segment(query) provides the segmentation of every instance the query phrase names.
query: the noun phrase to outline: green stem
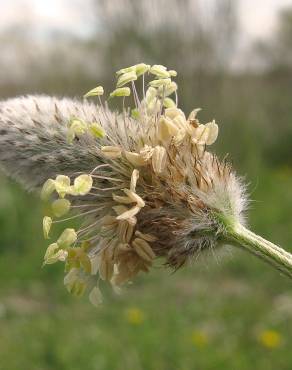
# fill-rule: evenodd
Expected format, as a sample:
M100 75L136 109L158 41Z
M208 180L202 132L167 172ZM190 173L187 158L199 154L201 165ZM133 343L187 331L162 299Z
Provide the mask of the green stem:
M292 255L283 249L276 245L268 241L249 230L240 224L234 224L233 226L229 225L226 237L226 241L228 241L242 248L259 257L280 271L288 277L292 278Z

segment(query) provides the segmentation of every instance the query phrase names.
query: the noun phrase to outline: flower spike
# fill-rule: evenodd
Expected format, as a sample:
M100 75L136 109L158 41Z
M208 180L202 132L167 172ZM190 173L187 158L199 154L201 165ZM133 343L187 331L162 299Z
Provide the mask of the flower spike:
M81 103L68 99L61 100L45 97L32 97L7 100L0 111L0 161L8 173L24 182L29 189L41 189L41 198L51 202L52 215L43 217L43 235L48 240L52 224L65 225L58 239L47 247L43 264L64 263L66 273L64 284L69 292L79 297L86 292L93 305L98 306L102 300L100 289L101 280L110 283L116 291L124 284L134 279L138 273L149 272L156 258L163 258L167 266L177 269L207 250L214 251L223 244L238 246L260 257L286 275L292 278L292 255L279 247L253 233L245 227L245 215L248 203L245 187L227 161L220 161L211 150L218 137L219 128L215 121L201 123L198 118L199 109L194 109L188 116L178 107L177 84L172 79L178 73L159 64L151 65L140 63L117 71L117 87L109 97L122 97L122 111L112 112L100 101L104 91L101 85L85 93L85 98L97 96L99 105L95 105L84 99ZM142 83L134 83L139 78Z

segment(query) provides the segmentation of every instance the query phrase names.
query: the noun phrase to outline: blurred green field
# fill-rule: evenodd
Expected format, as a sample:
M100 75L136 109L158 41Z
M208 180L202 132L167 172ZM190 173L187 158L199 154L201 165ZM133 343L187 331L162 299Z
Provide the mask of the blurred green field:
M69 295L62 285L63 272L61 264L40 269L45 246L42 239L41 226L42 204L33 196L27 194L12 182L1 176L0 197L0 233L1 237L0 262L0 370L82 370L176 370L203 369L247 370L253 368L259 370L292 369L292 354L290 347L292 324L292 294L290 281L256 259L239 250L226 247L221 253L215 253L174 274L157 266L149 275L141 276L119 296L112 293L107 287L103 287L105 297L103 305L99 310L90 305L86 298L79 300ZM291 169L282 168L275 170L261 170L250 186L252 199L257 199L251 204L250 222L254 230L292 250L291 228L292 178Z

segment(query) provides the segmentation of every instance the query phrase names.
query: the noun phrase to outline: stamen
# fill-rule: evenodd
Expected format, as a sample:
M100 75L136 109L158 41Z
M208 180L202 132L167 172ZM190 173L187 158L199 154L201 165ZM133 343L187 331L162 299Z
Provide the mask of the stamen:
M86 231L98 224L102 222L101 221L99 218L98 220L87 226L83 228L78 230L77 233L78 235L82 234Z
M116 182L124 182L123 180L109 177L105 176L96 175L92 175L93 178L103 179Z
M96 204L87 204L83 205L79 205L71 206L71 208L75 208L90 207L96 207Z
M136 90L134 81L131 81L133 93L136 107L136 109L139 109L140 103L140 101Z
M177 91L173 92L175 93L175 101L177 108L178 106L178 96Z
M100 210L104 209L104 207L101 207L82 213L79 214L71 217L55 221L51 222L54 223L52 224L59 223L67 221L81 217L85 215L86 215L90 214L95 213Z
M92 189L99 190L99 191L103 191L103 192L105 191L118 190L122 188L122 186L118 186L114 187L103 188L95 187L93 185Z
M101 168L107 167L111 166L108 164L101 164L103 165L99 165L94 168L90 173L91 175L97 170Z

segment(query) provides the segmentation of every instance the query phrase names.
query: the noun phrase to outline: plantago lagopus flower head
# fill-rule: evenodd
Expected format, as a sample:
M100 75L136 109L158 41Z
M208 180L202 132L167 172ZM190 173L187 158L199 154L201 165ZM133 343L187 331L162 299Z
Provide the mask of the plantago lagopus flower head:
M64 262L66 274L64 284L69 291L78 296L88 290L90 302L97 305L102 301L97 281L105 280L117 287L131 280L140 272L148 272L156 258L162 258L168 266L177 269L205 250L215 249L219 244L228 243L245 246L251 253L259 254L291 277L291 256L287 253L244 228L244 214L247 203L244 186L225 160L221 161L209 149L218 137L218 127L214 120L202 125L197 116L200 109L195 109L187 116L177 105L177 84L171 79L178 74L161 65L140 64L117 71L117 85L115 90L109 94L110 98L120 99L122 108L120 113L111 112L101 100L104 90L100 85L87 93L83 102L67 99L59 99L42 96L31 96L12 99L0 103L0 160L5 170L29 189L41 190L41 197L51 202L52 212L43 219L44 238L50 238L54 224L74 220L74 228L64 224L64 230L56 241L52 241L45 252L44 264ZM140 82L142 93L140 97L136 88ZM134 107L131 111L127 104L134 100ZM98 98L98 105L90 99ZM268 257L265 248L271 252Z

